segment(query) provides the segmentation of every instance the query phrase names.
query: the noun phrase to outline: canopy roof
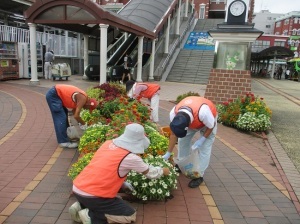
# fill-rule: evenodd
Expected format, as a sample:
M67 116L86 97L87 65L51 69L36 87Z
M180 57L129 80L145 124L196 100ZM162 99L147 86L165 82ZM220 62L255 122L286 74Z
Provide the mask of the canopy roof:
M275 57L278 59L283 58L287 58L292 57L294 56L294 52L287 48L279 46L274 46L265 49L258 53L252 53L251 58L253 60L265 60L272 59Z
M34 4L24 12L24 15L27 23L43 24L63 29L95 36L100 36L99 24L105 24L119 28L124 31L132 33L152 39L157 38L159 32L162 28L169 16L175 8L178 3L178 0L157 0L153 1L145 0L139 0L129 1L127 5L117 13L109 11L100 5L90 0L37 0Z

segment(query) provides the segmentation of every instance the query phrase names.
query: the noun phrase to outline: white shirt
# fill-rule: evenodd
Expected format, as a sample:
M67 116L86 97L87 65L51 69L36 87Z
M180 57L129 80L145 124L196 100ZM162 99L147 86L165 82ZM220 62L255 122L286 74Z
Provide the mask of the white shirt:
M213 115L208 105L204 104L205 105L202 105L199 111L198 116L200 121L208 128L212 129L214 127L216 120L216 119ZM191 112L186 109L181 109L177 112L183 112L187 113L190 117L191 119L191 123L193 122L194 118ZM175 113L175 105L172 110L170 112L170 120L171 122L174 118L176 114Z

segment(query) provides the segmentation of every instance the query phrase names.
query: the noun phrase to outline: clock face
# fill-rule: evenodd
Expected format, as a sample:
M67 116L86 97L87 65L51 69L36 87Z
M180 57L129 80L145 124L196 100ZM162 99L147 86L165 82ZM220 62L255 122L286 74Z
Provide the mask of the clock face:
M243 15L243 13L245 9L245 4L241 1L236 1L232 3L230 7L230 13L234 16L240 16L242 13Z

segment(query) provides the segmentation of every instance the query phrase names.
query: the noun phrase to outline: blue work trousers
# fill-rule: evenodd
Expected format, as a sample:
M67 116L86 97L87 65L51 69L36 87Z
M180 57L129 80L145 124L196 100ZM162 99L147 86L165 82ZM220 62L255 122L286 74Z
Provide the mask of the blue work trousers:
M63 143L70 142L70 141L67 135L67 128L69 127L68 116L68 112L67 108L63 106L62 101L58 95L56 91L55 87L51 87L46 94L46 99L50 109L52 116L57 139L58 143Z

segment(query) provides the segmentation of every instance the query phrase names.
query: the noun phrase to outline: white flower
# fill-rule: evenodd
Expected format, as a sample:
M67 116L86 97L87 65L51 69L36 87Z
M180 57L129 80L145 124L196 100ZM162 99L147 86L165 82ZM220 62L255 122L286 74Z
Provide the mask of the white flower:
M147 187L147 183L143 183L142 186L142 188L146 188Z
M138 186L138 182L134 182L133 184L134 186Z
M147 199L147 196L143 196L142 199L144 201L148 200Z
M156 193L156 189L155 188L151 188L150 191L150 193L155 194Z
M154 185L155 184L151 181L148 183L150 187Z
M163 191L160 189L158 189L157 192L158 194L162 194Z

